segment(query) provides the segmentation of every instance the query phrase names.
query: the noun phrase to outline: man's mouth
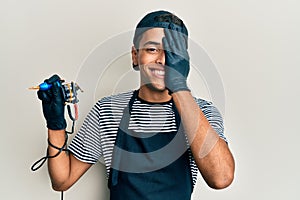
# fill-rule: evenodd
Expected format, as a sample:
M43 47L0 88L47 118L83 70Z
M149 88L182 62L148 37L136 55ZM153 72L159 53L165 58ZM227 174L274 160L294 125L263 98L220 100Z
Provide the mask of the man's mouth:
M165 72L164 70L156 69L150 69L151 73L155 76L159 78L164 78Z

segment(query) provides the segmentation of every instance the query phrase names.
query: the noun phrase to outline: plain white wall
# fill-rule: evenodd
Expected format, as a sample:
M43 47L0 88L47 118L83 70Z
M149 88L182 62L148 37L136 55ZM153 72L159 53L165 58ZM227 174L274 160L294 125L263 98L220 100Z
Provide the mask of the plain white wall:
M45 199L59 199L59 193L52 191L46 166L34 173L30 171L31 164L45 154L46 146L46 130L40 103L35 93L26 88L37 84L56 72L66 80L79 80L81 70L92 53L106 41L133 30L136 24L143 15L152 10L165 9L175 12L184 20L190 31L190 38L204 48L215 65L223 83L225 95L224 114L225 128L236 162L236 177L232 185L225 190L217 191L208 188L200 177L193 195L193 199L246 199L299 199L298 181L300 177L299 142L300 83L299 79L300 49L300 3L295 0L264 0L240 1L236 0L218 1L189 0L181 1L170 0L158 1L133 0L129 1L61 0L29 1L0 0L0 40L1 126L2 130L0 150L1 154L1 199L23 199L30 200ZM116 58L110 66L120 66L124 75L123 81L130 80L127 85L102 83L112 73L97 80L96 90L90 91L86 82L78 82L87 92L80 94L80 113L79 126L92 103L112 90L131 88L137 77L130 72L131 66L128 45L128 51ZM99 163L94 166L74 187L65 193L65 199L107 199L107 191L103 165ZM193 88L201 93L201 86L193 84ZM203 88L203 97L209 97L209 92ZM120 70L110 67L117 74ZM88 94L94 94L90 99Z

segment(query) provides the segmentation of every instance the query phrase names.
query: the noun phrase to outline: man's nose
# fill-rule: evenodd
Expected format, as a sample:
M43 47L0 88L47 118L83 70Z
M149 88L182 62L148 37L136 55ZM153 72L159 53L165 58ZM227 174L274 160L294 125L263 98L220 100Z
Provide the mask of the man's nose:
M157 65L158 64L164 65L165 63L165 54L164 50L160 50L160 51L157 56L156 61Z

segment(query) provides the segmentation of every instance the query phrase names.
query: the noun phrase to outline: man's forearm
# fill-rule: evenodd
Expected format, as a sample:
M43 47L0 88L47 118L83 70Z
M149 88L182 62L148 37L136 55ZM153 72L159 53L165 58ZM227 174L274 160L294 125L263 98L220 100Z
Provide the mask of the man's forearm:
M60 190L60 188L68 179L70 172L70 158L69 154L65 151L62 151L59 155L53 158L48 159L48 169L52 184L53 188L57 190ZM59 148L63 147L65 143L66 138L65 134L65 130L50 130L49 128L48 133L48 138L50 143L55 146ZM49 144L48 149L49 156L54 156L60 151L52 147Z
M195 101L190 92L186 91L181 91L172 94L176 107L180 114L184 129L186 133L190 143L193 156L200 171L205 180L210 187L218 189L227 187L232 182L234 173L234 160L232 155L227 145L219 136L214 130Z

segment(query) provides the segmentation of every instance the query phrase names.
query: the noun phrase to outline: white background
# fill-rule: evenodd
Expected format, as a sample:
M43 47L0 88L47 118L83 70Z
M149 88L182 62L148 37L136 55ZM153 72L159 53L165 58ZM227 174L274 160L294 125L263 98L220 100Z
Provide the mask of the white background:
M46 166L34 173L30 171L31 164L45 154L47 137L44 119L42 115L40 102L33 91L28 91L28 87L38 84L51 75L57 73L66 80L76 80L84 62L96 47L114 36L127 31L132 31L139 20L149 11L160 9L172 11L183 19L190 31L190 38L204 48L216 66L222 80L226 97L224 117L226 134L236 161L236 171L234 183L226 190L216 191L208 188L200 177L193 195L193 199L220 199L224 200L241 199L245 200L286 199L292 200L300 198L298 186L300 177L299 146L300 80L300 38L300 3L296 0L237 0L217 1L191 0L179 1L173 0L155 1L133 0L129 1L63 0L26 0L0 0L0 37L1 129L1 183L0 199L48 200L59 199L59 193L52 191ZM65 199L79 199L100 200L108 199L103 165L99 163L92 167L65 195ZM85 92L81 95L79 126L92 103L84 101ZM131 67L129 52L115 61L119 66L130 71ZM104 91L94 91L92 102L104 95ZM101 85L101 79L97 88L112 88L116 85ZM207 97L207 92L203 90L203 96ZM124 87L131 87L130 83ZM194 83L193 88L198 89ZM87 83L79 83L83 86Z

